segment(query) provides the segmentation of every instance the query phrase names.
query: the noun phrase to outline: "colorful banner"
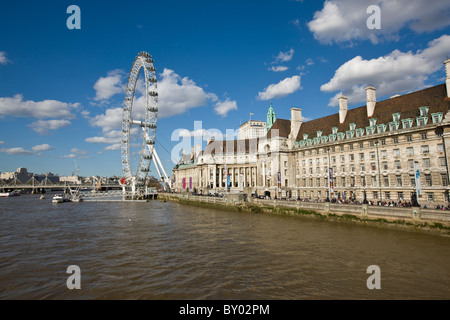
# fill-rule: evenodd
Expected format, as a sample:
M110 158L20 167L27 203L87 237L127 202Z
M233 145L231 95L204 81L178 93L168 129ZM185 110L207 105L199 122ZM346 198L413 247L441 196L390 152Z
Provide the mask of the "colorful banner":
M420 171L418 167L418 161L414 161L415 180L416 186L417 196L420 197L421 197L422 194L421 189L420 172Z
M186 189L186 178L183 178L182 182L182 186L183 190Z
M281 174L279 171L277 174L277 180L278 192L281 192Z
M334 191L334 186L333 173L332 168L329 168L329 188L331 193L335 192Z
M192 190L192 177L189 177L189 190Z

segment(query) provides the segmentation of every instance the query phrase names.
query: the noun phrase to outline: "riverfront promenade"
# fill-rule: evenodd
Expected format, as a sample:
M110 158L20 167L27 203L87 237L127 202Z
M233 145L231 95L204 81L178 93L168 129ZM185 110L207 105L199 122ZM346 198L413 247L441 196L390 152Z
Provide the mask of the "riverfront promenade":
M358 205L354 204L339 204L327 202L322 203L282 200L271 200L252 198L245 198L241 195L237 194L226 194L222 197L199 196L188 193L177 194L175 193L163 193L159 195L159 199L176 201L185 204L201 206L208 206L232 210L236 210L245 212L266 213L306 216L325 219L332 221L343 221L367 224L371 224L380 226L405 228L416 231L426 231L443 234L450 235L450 212L445 210L426 209L419 207L391 207L363 204Z

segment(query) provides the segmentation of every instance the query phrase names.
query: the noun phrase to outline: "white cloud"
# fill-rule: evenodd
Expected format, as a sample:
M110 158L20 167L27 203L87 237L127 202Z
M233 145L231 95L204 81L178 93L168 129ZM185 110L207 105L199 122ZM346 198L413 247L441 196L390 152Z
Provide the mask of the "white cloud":
M315 12L313 20L307 23L310 30L316 39L323 43L331 44L332 43L350 42L354 40L369 40L373 43L377 43L381 39L397 39L399 31L406 27L418 33L433 31L450 25L450 2L447 0L435 0L431 3L427 1L419 0L380 0L376 1L370 0L326 0L322 10ZM374 4L380 6L381 29L367 29L367 20L372 14L367 14L367 8Z
M214 108L214 109L216 113L217 114L223 117L227 116L228 112L233 111L231 110L236 110L238 109L236 101L230 101L228 98L226 101L222 102L217 102Z
M33 152L29 150L27 150L21 147L14 147L12 148L0 148L0 152L7 153L5 154L12 155L20 155L24 156L25 155L29 155L33 154Z
M5 65L11 62L6 56L8 54L4 51L0 51L0 65Z
M72 148L70 151L70 152L75 154L78 155L85 155L89 152L86 150L81 150L76 148Z
M275 61L273 63L283 62L287 62L291 60L293 57L294 53L294 49L291 48L289 51L285 52L279 52L278 56L275 57Z
M82 156L75 154L71 153L73 154L64 155L60 157L63 158L78 159L85 159L89 158L86 156Z
M120 150L121 148L121 144L119 143L115 143L117 144L113 144L108 146L104 148L105 151L109 151Z
M96 92L96 96L94 98L95 101L106 100L117 94L121 93L125 91L126 86L122 83L124 78L124 72L120 70L115 70L108 72L107 77L100 77L93 86Z
M32 130L41 134L48 134L49 130L56 130L60 128L70 126L71 122L67 120L39 120L29 125L32 129Z
M85 139L86 142L93 143L101 143L112 144L119 143L120 141L120 137L114 138L105 137L101 136L96 136L94 137L90 137Z
M0 144L4 144L5 142L4 141L0 141Z
M338 105L337 98L341 93L348 97L349 104L365 101L365 86L370 85L377 87L377 96L381 97L418 89L425 86L425 82L430 75L443 68L443 62L450 49L450 35L444 35L430 42L428 48L422 51L420 50L415 53L411 52L403 52L396 50L385 56L369 60L364 60L360 55L348 61L337 69L332 79L327 83L322 85L320 89L325 92L333 92L342 90L331 99L329 105L334 106Z
M300 76L292 76L285 79L276 84L272 84L267 87L263 92L259 92L258 97L261 100L269 100L275 98L281 98L286 96L300 89L301 89L300 82L301 79Z
M159 109L158 116L162 118L181 114L192 108L204 106L210 101L217 101L217 96L214 94L205 92L201 87L197 86L195 82L186 77L182 78L172 70L165 68L161 75L161 80L158 84L158 88L159 100L158 105Z
M48 144L43 144L41 145L37 145L32 147L32 150L35 152L40 152L53 150L53 147Z
M47 118L72 119L74 118L73 110L78 108L81 104L77 103L66 103L54 100L45 100L36 102L31 100L25 101L24 102L22 94L17 94L13 98L5 97L0 97L0 115L3 115L19 117L31 117L40 119Z
M275 72L280 72L288 70L288 67L284 66L273 66L267 70Z

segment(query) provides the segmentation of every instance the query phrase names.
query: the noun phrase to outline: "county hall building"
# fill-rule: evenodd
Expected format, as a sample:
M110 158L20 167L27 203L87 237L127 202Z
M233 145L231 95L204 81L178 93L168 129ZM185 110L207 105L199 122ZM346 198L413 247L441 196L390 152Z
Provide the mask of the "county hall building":
M448 205L449 181L450 113L450 58L444 62L446 73L446 83L381 101L376 101L376 87L366 87L366 105L348 110L346 97L339 97L339 113L304 122L299 108L291 108L291 119L277 119L271 105L268 111L265 134L256 137L240 135L238 140L210 140L203 150L191 148L191 154L184 154L173 170L174 187L176 192L190 191L205 194L211 193L240 192L281 198L306 199L323 201L329 197L343 200L397 202L411 201L411 196L416 192L420 204L429 206Z

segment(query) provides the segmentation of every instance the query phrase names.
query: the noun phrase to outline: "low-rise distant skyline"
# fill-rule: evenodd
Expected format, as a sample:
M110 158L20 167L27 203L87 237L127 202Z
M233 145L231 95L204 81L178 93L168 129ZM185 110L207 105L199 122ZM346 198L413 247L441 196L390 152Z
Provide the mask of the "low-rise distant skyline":
M0 25L3 31L0 37L0 172L13 171L23 166L32 172L52 172L63 176L73 174L76 159L80 175L121 176L120 137L122 106L128 74L135 56L141 51L149 52L154 58L158 81L159 107L156 149L168 174L174 165L170 153L179 142L173 132L194 132L194 121L202 121L203 129L235 129L250 118L265 121L268 108L272 104L278 118L289 119L291 106L301 108L304 119L314 119L338 112L338 95L345 94L351 109L365 104L365 86L376 86L378 100L446 82L442 62L450 56L450 2L437 0L431 5L425 0L384 0L376 2L380 9L380 29L369 29L368 20L375 18L368 8L373 1L338 0L318 1L190 1L159 1L99 1L7 3L1 4ZM66 22L70 15L65 11L71 3L80 7L81 29L67 29ZM152 164L151 175L158 176ZM137 91L143 91L138 82Z

